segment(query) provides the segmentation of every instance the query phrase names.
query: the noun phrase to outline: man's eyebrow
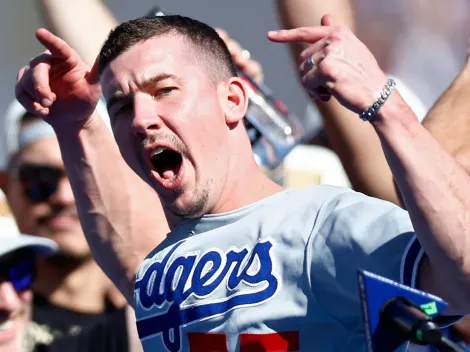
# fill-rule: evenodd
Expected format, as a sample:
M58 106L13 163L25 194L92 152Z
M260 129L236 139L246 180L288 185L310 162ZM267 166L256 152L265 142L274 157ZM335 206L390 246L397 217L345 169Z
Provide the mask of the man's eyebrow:
M147 79L144 79L141 83L140 81L138 85L140 89L159 83L161 81L168 79L173 79L179 82L179 78L172 74L168 73L161 73Z
M164 80L169 79L173 79L177 81L180 81L180 79L174 75L169 73L161 73L147 79L144 79L141 83L140 81L138 85L140 89L145 89L145 88L156 84ZM121 91L116 91L111 97L108 101L107 104L107 109L109 110L112 105L121 99L130 96L127 94L125 94Z
M113 104L114 104L121 99L125 97L126 97L126 93L125 95L122 91L118 91L114 93L106 103L107 107L108 112Z

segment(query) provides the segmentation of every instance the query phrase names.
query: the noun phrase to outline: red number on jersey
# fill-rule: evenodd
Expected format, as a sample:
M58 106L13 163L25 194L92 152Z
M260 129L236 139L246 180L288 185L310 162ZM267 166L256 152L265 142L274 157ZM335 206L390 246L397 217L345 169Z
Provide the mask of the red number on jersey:
M299 351L299 332L280 332L282 333L260 334L250 334L244 333L240 335L240 352L282 352ZM191 352L228 352L227 342L227 338L225 334L215 333L187 333Z

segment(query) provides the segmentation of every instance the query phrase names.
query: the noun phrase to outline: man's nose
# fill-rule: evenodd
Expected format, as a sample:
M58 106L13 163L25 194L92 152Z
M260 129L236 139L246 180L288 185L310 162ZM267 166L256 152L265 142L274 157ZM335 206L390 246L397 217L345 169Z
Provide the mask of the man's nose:
M135 135L141 138L144 138L148 136L149 132L162 128L163 124L161 119L158 114L156 103L150 95L142 93L137 93L134 97L134 118L132 122L132 130Z
M7 281L0 281L0 311L15 312L19 307L21 302L18 294L14 288L11 282Z
M52 194L49 200L53 203L58 203L62 205L66 205L71 206L75 205L75 201L71 186L69 181L68 178L64 177L59 180L56 191Z

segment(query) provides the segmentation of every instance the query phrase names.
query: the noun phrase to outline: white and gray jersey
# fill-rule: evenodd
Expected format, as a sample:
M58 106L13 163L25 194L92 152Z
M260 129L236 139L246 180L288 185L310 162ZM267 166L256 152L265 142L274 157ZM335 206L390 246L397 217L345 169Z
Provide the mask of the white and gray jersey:
M357 269L363 269L412 286L419 259L422 253L407 212L392 204L350 190L328 186L314 186L306 189L287 190L243 208L224 214L208 215L181 223L142 263L136 276L135 293L135 309L139 334L145 351L241 351L363 351L365 342L357 283Z

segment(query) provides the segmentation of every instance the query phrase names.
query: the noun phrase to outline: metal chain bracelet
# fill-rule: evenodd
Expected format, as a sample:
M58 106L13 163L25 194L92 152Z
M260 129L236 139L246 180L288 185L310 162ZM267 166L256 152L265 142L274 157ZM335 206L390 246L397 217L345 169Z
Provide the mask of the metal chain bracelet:
M393 79L389 78L386 85L385 86L380 95L374 103L366 110L362 113L360 114L360 118L364 121L369 121L374 117L385 102L390 96L393 90L395 89L396 83Z

